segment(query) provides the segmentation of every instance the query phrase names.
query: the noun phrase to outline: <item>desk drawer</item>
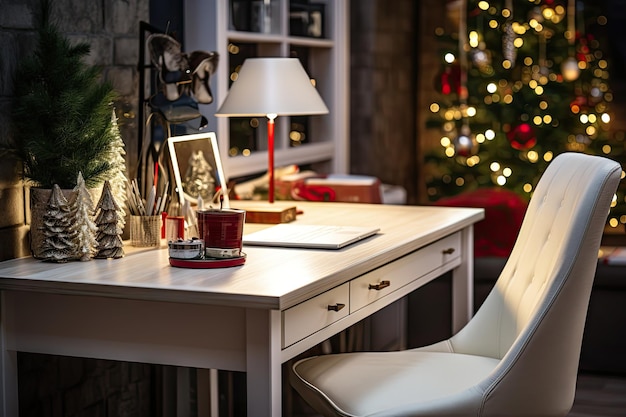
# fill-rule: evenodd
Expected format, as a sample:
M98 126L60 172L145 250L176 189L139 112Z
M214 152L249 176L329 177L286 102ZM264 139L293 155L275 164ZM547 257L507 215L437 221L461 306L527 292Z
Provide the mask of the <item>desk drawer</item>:
M350 314L382 297L434 270L459 257L461 241L460 233L456 233L407 255L391 263L356 278L350 282Z
M282 344L284 348L316 332L349 314L349 283L345 283L313 298L288 309L283 312L283 340Z

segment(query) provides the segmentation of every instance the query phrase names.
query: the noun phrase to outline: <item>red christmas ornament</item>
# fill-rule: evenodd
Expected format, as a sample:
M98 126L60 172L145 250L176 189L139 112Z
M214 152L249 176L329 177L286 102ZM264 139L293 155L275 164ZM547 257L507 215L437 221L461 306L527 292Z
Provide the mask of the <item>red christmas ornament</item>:
M460 66L457 64L452 64L454 65L447 66L441 75L441 90L442 94L446 95L450 94L454 91L458 93L460 92L461 84L461 75Z
M582 96L576 96L572 102L570 103L570 107L574 106L583 107L587 105L587 101L586 97Z
M514 149L519 150L526 150L532 148L536 144L537 140L535 134L531 125L527 123L523 123L510 130L507 134L507 138Z

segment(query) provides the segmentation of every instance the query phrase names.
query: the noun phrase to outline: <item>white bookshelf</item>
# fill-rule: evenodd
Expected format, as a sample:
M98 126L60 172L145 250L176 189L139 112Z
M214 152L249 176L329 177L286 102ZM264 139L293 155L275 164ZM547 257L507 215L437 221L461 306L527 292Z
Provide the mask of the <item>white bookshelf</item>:
M308 63L305 68L310 76L315 79L318 90L329 109L329 114L309 117L309 142L298 146L290 146L288 117L280 117L276 119L275 163L277 167L292 164L315 164L332 173L348 173L349 162L349 0L314 1L324 5L324 38L291 36L289 17L291 0L270 0L251 2L258 4L269 4L271 12L271 29L267 34L263 29L256 32L235 30L231 15L232 0L185 0L185 21L184 48L186 52L196 50L217 51L220 56L218 68L211 81L214 103L201 107L201 111L209 120L209 129L216 132L225 174L230 178L262 173L267 170L267 151L263 149L251 152L249 156L238 155L230 156L229 118L218 118L213 115L228 93L229 83L229 44L255 44L257 49L257 56L289 56L292 46L308 48Z

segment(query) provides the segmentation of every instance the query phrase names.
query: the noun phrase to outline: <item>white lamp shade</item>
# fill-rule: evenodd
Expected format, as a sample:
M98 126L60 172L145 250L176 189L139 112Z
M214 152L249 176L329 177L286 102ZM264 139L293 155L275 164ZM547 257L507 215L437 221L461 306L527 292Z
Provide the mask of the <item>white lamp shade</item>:
M226 117L241 117L264 116L269 114L284 115L310 115L327 114L328 110L306 72L297 58L248 58L244 63L239 71L237 79L233 83L227 96L215 115Z

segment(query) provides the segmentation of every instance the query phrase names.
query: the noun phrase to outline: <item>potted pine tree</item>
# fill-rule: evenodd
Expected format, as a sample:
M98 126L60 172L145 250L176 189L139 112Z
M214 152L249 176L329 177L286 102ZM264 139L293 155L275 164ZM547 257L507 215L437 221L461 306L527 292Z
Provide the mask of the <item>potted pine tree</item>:
M21 160L24 178L31 187L31 249L35 258L40 254L42 217L54 183L69 193L76 185L79 172L81 172L86 185L91 188L101 187L104 180L109 179L113 167L111 150L116 139L112 116L115 94L111 84L102 81L100 68L86 64L83 59L90 53L90 46L86 43L71 44L51 21L51 4L49 0L42 0L37 25L37 43L33 55L20 62L14 78L14 101L12 111L14 153Z

